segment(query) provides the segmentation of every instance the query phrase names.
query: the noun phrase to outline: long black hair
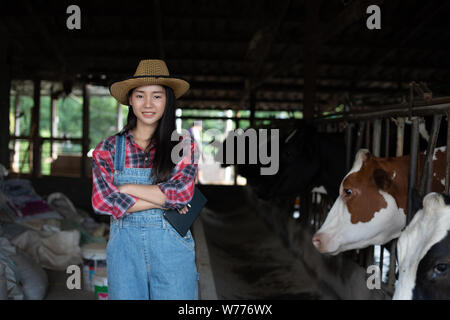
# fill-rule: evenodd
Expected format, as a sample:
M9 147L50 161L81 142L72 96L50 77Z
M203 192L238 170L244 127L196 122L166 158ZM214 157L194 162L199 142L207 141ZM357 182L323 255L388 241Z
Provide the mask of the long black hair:
M168 180L175 165L171 158L171 153L173 148L179 141L171 141L171 134L176 130L175 123L176 99L172 88L164 86L166 97L166 103L164 112L160 120L158 121L158 125L145 151L146 153L154 142L156 147L155 156L151 173L156 183L159 183ZM137 118L133 111L132 105L128 105L129 109L127 119L127 123L120 133L122 133L135 128L137 124ZM134 89L131 89L127 95L127 100L128 102L134 90Z

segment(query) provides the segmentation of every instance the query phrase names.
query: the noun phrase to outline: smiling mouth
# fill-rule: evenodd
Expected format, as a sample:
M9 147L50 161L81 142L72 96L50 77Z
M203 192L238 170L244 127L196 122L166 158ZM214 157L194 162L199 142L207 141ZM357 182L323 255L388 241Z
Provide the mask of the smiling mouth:
M154 116L155 114L155 112L144 112L142 113L145 118L150 118Z

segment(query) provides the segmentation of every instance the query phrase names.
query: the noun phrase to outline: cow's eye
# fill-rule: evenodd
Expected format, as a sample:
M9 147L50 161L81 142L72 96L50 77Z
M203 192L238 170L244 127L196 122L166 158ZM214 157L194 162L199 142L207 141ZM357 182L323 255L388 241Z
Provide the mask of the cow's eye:
M346 196L350 196L352 194L352 190L350 189L344 189L344 192Z
M442 263L438 263L434 268L434 273L439 276L445 274L448 270L448 264Z

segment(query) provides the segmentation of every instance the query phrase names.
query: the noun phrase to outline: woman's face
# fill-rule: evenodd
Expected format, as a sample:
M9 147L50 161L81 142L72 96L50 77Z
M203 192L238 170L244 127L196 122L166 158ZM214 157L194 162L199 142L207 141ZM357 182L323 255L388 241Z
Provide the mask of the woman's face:
M129 99L129 103L132 107L133 111L137 118L137 121L145 125L155 125L161 118L164 112L166 103L166 96L164 87L160 85L146 85L139 87L135 88L132 94Z

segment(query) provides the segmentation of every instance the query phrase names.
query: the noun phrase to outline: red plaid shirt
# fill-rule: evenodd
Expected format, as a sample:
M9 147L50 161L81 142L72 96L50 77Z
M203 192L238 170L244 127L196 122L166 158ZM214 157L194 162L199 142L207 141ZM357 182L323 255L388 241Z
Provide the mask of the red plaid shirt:
M114 170L115 144L115 134L101 141L93 152L92 166L93 177L92 205L95 212L99 214L104 214L113 215L116 219L128 213L127 210L134 205L138 198L134 196L124 193L120 193L117 187L113 184ZM198 151L193 138L192 137L190 159L184 158L175 166L175 169L169 180L158 184L159 188L166 196L166 202L163 207L181 209L192 199L197 171L197 163L194 159L195 151ZM125 167L132 168L152 168L155 154L155 147L153 144L147 153L134 141L134 137L130 130L125 131L126 141L126 148Z

